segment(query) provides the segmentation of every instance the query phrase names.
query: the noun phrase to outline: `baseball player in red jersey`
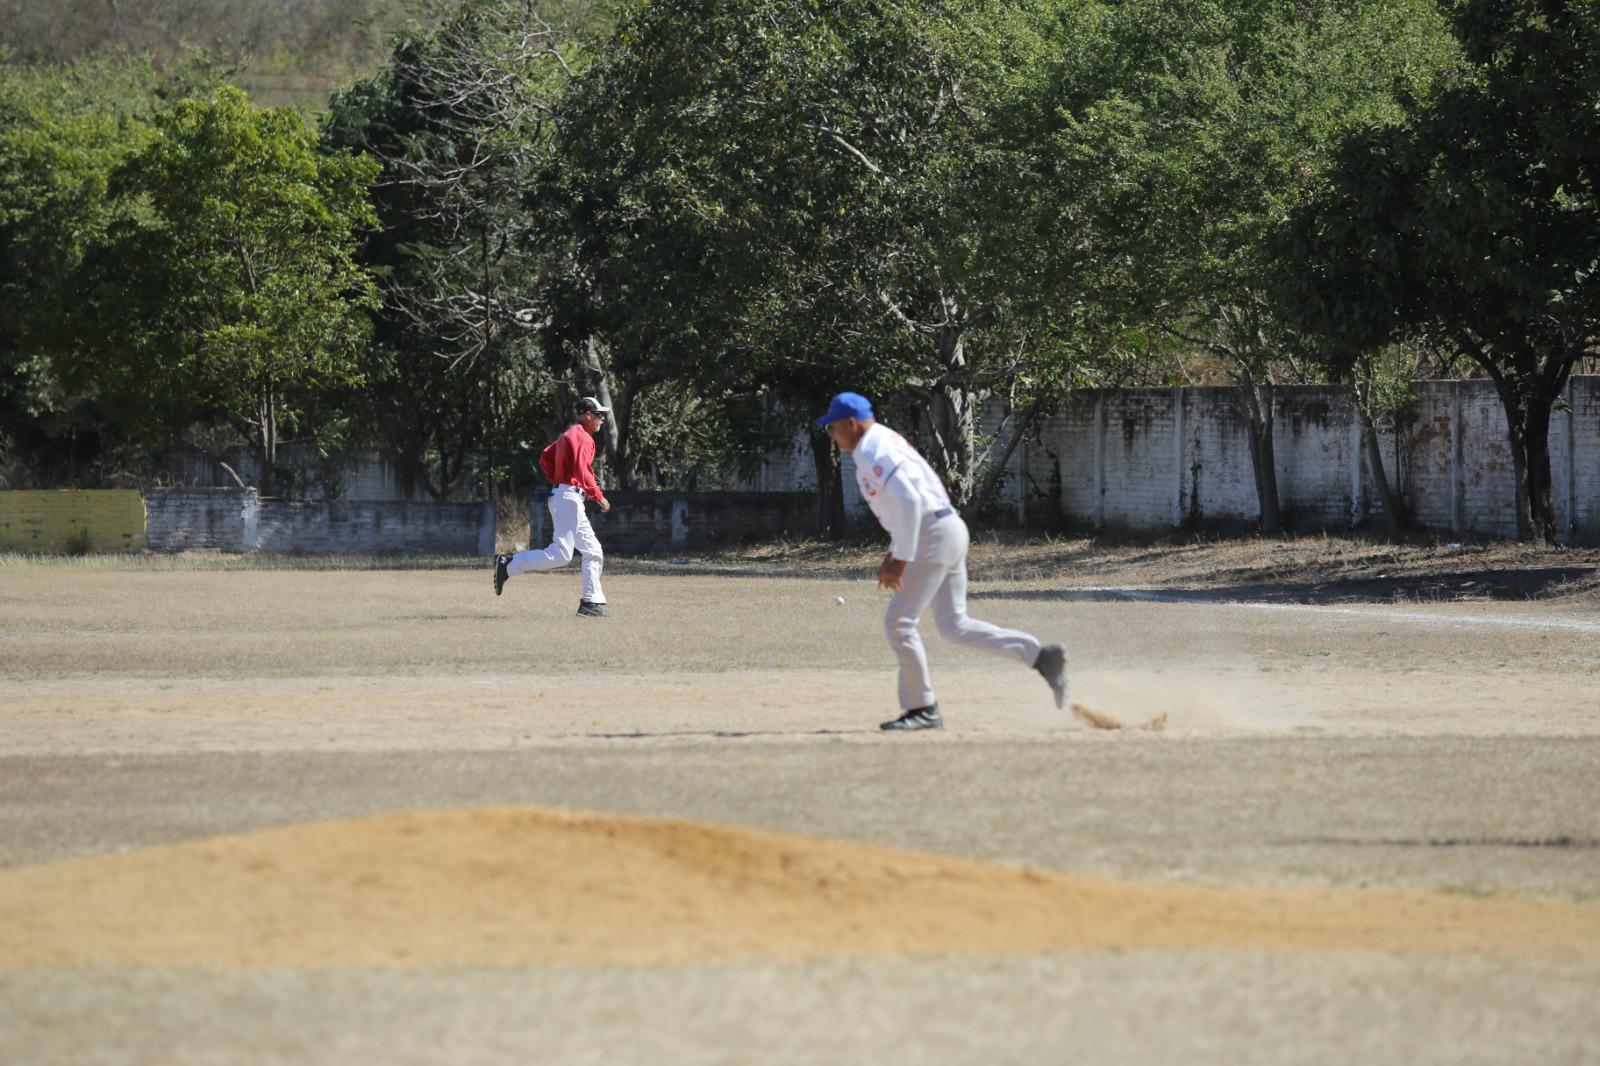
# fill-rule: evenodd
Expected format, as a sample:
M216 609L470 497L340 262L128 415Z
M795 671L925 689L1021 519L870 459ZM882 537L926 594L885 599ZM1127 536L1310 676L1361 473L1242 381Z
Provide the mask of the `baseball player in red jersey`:
M552 520L553 538L547 549L495 555L494 592L499 596L510 576L562 567L570 562L575 550L582 554L582 590L578 616L604 617L606 599L600 584L604 553L584 510L585 498L595 500L603 513L611 509L591 470L596 453L593 436L602 427L609 409L590 396L577 402L577 421L541 453L540 465L553 489L548 505Z

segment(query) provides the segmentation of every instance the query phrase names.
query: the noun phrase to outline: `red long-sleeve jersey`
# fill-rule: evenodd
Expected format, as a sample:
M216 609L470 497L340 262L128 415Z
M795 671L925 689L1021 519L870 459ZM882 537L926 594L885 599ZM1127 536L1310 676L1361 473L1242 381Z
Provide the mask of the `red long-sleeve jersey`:
M539 463L551 486L576 485L590 498L603 502L605 498L593 475L592 466L596 451L593 439L581 424L575 423L541 452Z

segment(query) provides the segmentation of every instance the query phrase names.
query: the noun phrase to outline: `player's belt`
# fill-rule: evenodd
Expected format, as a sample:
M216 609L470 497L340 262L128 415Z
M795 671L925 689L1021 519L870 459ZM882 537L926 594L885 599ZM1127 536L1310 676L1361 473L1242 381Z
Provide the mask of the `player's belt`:
M954 512L953 508L947 507L934 512L931 517L936 520L951 516Z

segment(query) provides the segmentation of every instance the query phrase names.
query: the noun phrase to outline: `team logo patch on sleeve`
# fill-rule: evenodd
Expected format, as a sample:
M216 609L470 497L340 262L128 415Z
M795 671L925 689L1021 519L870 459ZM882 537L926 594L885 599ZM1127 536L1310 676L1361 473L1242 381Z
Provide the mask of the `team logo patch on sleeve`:
M873 470L876 477L882 478L883 474L883 469L881 465L873 466Z

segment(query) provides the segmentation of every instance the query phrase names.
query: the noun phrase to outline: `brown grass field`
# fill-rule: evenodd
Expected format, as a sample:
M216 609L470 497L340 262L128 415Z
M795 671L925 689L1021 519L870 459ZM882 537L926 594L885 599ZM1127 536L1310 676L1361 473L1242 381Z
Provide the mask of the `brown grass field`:
M1167 714L1165 731L1095 730L1054 706L1036 674L927 639L947 731L886 737L875 726L897 712L869 546L782 545L673 560L616 560L607 571L614 618L576 619L577 571L514 579L498 600L476 560L0 559L0 1063L1352 1063L1592 1063L1600 1053L1600 626L1595 553L1433 543L1398 546L1315 539L1150 545L997 539L974 548L972 613L1069 645L1074 699L1128 723Z

